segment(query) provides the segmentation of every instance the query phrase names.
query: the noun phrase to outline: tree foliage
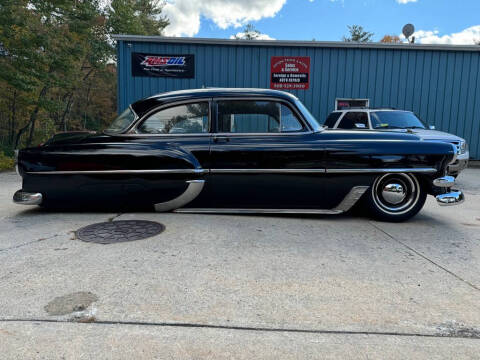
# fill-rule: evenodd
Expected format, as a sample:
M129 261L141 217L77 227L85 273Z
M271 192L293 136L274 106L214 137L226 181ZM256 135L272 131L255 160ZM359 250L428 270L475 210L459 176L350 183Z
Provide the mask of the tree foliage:
M105 10L98 0L1 0L0 5L0 99L0 151L10 155L15 148L42 142L58 131L79 130L100 130L116 115L116 80L115 49L110 35L116 33L127 33L143 35L160 35L169 22L162 15L162 2L155 0L113 0Z
M374 33L369 32L365 31L363 27L359 25L353 25L349 26L346 27L348 27L349 35L343 37L343 41L348 42L371 42L374 35Z
M402 43L402 41L399 36L395 35L386 35L379 41L382 43Z

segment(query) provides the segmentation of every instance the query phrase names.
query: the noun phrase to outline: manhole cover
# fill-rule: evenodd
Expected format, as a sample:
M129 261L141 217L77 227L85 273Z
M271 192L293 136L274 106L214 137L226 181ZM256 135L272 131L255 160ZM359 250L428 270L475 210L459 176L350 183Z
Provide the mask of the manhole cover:
M164 231L165 227L164 225L156 222L140 220L117 220L119 221L106 222L89 225L78 230L76 234L79 239L86 242L93 242L103 244L132 241L143 239L154 236Z

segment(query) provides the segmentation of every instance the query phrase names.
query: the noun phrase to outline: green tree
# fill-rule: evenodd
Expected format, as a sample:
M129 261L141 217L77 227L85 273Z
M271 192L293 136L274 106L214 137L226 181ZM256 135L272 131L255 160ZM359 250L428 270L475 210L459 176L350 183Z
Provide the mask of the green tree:
M363 27L359 25L354 25L350 26L346 26L348 27L349 35L343 37L343 41L348 42L371 42L374 35L374 33L369 32L365 31Z
M163 2L156 0L113 0L111 6L104 11L98 0L1 0L0 5L0 98L0 151L11 154L13 148L43 141L57 131L91 129L100 130L116 113L116 82L115 49L110 34L125 32L144 35L159 35L168 23L161 13Z
M112 0L111 4L107 11L108 23L110 33L115 34L151 35L162 35L164 29L169 23L165 16L162 15L162 10L163 2L156 0Z

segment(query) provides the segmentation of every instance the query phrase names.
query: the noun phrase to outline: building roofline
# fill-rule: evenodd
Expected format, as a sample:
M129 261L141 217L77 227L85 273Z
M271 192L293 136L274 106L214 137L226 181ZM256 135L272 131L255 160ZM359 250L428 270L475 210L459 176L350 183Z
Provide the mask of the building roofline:
M423 50L463 51L480 52L480 45L456 45L434 44L409 44L403 43L399 44L385 43L367 43L345 42L321 41L305 41L283 40L244 40L230 39L208 38L176 37L150 36L132 35L116 34L112 36L114 40L128 42L147 42L170 43L181 44L179 43L192 44L237 46L235 45L250 46L275 46L292 47L349 48L368 49Z

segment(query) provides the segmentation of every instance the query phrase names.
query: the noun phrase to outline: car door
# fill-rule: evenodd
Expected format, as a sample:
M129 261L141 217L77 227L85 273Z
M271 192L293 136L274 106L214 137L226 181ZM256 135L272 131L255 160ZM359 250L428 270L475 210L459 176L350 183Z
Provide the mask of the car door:
M323 148L311 131L296 106L290 102L267 98L224 98L214 100L214 118L215 130L211 146L211 168L210 172L214 189L214 194L211 200L211 206L220 208L253 209L300 209L321 208L325 168L323 164Z
M157 211L166 211L182 207L195 201L201 206L208 206L208 174L210 166L211 118L211 99L198 99L164 104L149 112L129 134L133 154L136 152L144 154L135 158L136 163L143 163L140 167L153 170L143 175L146 185L142 189L148 192L149 196Z

